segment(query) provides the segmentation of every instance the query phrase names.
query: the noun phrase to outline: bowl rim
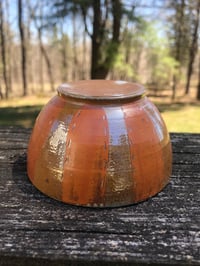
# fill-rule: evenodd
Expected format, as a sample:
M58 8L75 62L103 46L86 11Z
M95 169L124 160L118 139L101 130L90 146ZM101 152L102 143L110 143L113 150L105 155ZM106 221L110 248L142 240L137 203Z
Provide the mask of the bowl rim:
M109 100L134 98L139 97L144 95L146 90L143 86L138 83L129 82L121 80L81 80L79 81L78 81L66 83L61 84L57 89L58 94L64 96L76 98L80 99L99 100Z

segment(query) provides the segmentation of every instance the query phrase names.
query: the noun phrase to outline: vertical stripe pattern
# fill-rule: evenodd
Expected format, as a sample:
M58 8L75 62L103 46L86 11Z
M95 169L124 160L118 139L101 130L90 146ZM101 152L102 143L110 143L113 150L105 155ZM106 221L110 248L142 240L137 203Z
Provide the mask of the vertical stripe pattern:
M66 143L67 147L66 150L64 168L64 174L62 186L63 186L63 201L75 204L91 206L104 206L105 182L105 177L108 158L108 143L109 137L107 133L107 122L103 108L94 108L86 106L76 113L73 118L70 125Z
M108 107L104 108L106 116L108 122L109 142L109 152L108 156L109 158L106 175L106 186L105 201L105 205L112 206L124 205L129 204L133 201L133 171L131 162L130 151L130 146L128 137L127 130L124 118L124 114L122 109L118 107Z
M163 187L164 182L166 184L169 176L164 172L164 164L166 163L163 159L163 146L162 142L170 142L167 139L167 133L165 128L158 125L156 121L152 120L148 110L152 108L150 102L143 98L143 105L140 104L140 102L132 103L124 107L124 112L126 116L126 123L128 131L129 140L131 144L132 164L134 169L134 173L133 177L135 186L134 187L134 201L136 202L144 200L160 191ZM170 154L169 150L165 151Z
M63 173L63 167L65 152L66 142L67 128L68 124L61 121L54 121L56 122L52 125L51 132L42 148L42 152L39 160L36 165L37 173L35 177L36 181L40 182L40 186L43 192L47 191L51 191L51 197L53 197L61 200L62 196L62 187L61 185Z

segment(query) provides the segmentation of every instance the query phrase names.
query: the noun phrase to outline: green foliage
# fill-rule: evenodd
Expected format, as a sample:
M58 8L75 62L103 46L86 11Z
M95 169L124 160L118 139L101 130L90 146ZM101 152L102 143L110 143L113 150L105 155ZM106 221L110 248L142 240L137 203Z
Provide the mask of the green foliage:
M192 0L179 1L169 0L168 6L171 8L172 12L168 20L169 21L167 31L167 35L170 45L170 54L180 63L179 65L180 67L187 66L188 61L189 57L188 51L190 46L191 38L193 29L194 13L192 9L193 7L195 10L194 4L197 2Z
M116 59L118 61L117 57L121 40L120 37L120 32L122 20L123 21L134 23L141 24L141 18L136 16L134 10L134 6L131 8L127 8L123 1L110 1L96 0L96 2L92 0L75 0L77 1L69 0L64 0L58 1L54 0L54 5L57 11L56 14L57 18L62 18L68 15L75 14L80 15L85 27L86 32L88 33L92 41L92 45L95 46L94 52L92 54L92 63L91 67L92 78L96 78L99 74L101 77L106 77L109 70L114 67ZM89 31L87 27L87 22L91 27Z
M159 57L154 69L153 70L153 82L157 84L159 87L163 85L169 84L169 82L172 78L174 73L178 71L177 70L176 66L180 65L179 64L176 60L167 54L164 53L167 51L163 51L165 52Z
M121 79L127 80L132 79L137 79L136 74L134 71L133 66L131 64L125 63L125 53L123 51L122 46L118 54L116 54L115 59L113 63L113 64L112 68L115 75L117 77Z
M158 88L164 85L169 84L172 79L173 75L177 72L177 69L180 63L176 61L175 58L170 55L170 50L168 41L166 37L162 35L158 35L157 31L158 33L157 25L153 24L148 26L148 35L146 35L146 40L148 55L147 54L149 68L152 69L151 72L151 80L155 85L156 83Z
M118 55L115 56L114 64L112 65L114 74L126 78L136 80L143 83L143 78L140 74L140 68L143 67L148 70L148 82L156 84L156 87L163 87L163 85L169 84L172 79L174 73L176 73L179 64L170 54L169 44L167 38L163 33L161 34L159 30L159 26L153 22L148 22L143 19L139 19L136 23L132 24L132 26L126 29L124 33L124 39L123 43L120 48Z
M118 55L119 45L120 44L113 42L115 41L109 41L111 42L107 43L106 47L104 48L105 52L105 59L104 63L107 64L109 68L113 67L113 65L114 65Z
M177 74L178 70L179 62L178 62L170 55L170 51L168 46L164 43L163 39L162 39L158 37L154 41L154 45L150 47L148 54L148 64L150 68L151 66L151 82L152 82L157 85L158 88L163 86L164 85L169 85L169 84L172 79L174 74Z

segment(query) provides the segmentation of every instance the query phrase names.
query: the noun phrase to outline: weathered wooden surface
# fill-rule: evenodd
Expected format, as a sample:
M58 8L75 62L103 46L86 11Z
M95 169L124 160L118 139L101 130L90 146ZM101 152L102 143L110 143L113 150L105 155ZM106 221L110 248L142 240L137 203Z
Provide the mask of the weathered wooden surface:
M45 196L35 189L29 181L26 172L26 151L30 130L15 128L6 128L0 127L0 265L125 265L131 263L131 265L200 265L200 134L171 134L174 155L173 172L170 184L158 195L145 202L128 207L109 209L92 209L70 206L56 201Z

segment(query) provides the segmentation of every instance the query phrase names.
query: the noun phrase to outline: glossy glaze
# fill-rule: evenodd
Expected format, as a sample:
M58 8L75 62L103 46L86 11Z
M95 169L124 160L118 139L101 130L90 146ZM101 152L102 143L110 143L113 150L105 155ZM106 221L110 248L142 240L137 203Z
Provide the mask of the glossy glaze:
M58 88L58 93L43 109L37 119L31 137L28 150L28 175L33 184L41 191L49 196L67 203L86 206L103 207L122 206L142 201L158 193L168 183L171 172L171 145L167 129L156 107L143 95L144 89L140 85L118 81L105 81L83 81L64 85Z

